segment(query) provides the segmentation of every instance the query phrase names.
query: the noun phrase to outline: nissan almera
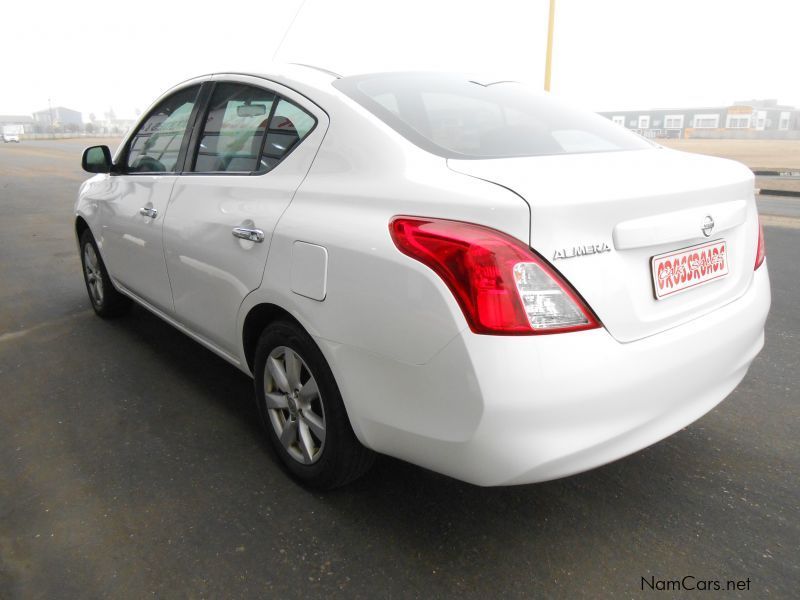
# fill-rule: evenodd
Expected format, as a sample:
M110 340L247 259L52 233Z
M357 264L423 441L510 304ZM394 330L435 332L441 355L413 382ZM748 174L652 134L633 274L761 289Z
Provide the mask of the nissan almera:
M618 459L672 434L708 412L736 388L763 344L770 290L751 172L736 162L664 149L599 116L574 109L515 82L483 80L457 74L385 73L344 77L309 67L287 65L270 74L218 73L182 82L158 99L115 151L99 145L85 150L82 167L95 175L81 186L74 221L89 299L100 317L118 317L135 301L254 378L256 402L267 434L287 470L302 483L319 488L339 487L365 472L379 452L479 485L523 484L566 476Z

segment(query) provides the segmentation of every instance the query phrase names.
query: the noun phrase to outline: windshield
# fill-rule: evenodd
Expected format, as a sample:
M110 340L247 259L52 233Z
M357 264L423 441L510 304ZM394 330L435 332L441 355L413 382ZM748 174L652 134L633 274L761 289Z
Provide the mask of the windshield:
M537 93L516 82L472 82L468 77L451 74L417 73L391 73L346 77L337 80L332 84L419 147L435 154L449 158L476 159L633 150L653 147L649 142L598 115L565 107L553 98Z

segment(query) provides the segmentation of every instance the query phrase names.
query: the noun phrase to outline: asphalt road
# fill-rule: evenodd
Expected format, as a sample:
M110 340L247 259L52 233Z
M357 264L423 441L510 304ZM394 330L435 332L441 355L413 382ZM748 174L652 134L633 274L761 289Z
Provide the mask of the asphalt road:
M473 487L389 458L381 458L368 476L350 487L328 494L312 494L286 479L258 428L250 379L141 308L113 323L94 317L87 300L72 232L71 211L79 180L80 140L0 146L0 598L283 597L533 597L584 598L648 596L640 578L749 580L749 591L727 592L724 597L796 599L800 585L800 311L800 232L797 227L767 227L766 238L773 295L765 348L738 389L719 407L693 425L653 447L589 473L543 484L491 489Z

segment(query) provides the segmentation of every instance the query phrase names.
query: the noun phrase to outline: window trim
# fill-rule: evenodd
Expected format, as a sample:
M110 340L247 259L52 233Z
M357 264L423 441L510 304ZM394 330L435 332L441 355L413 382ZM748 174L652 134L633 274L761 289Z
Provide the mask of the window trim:
M209 90L201 112L195 119L192 133L188 148L183 162L182 169L179 175L184 176L262 176L271 173L307 139L311 136L319 124L319 120L313 112L295 100L291 99L269 87L241 81L234 79L221 79L208 82ZM192 171L198 153L202 126L208 115L212 97L217 85L226 83L261 89L273 94L274 98L269 117L270 122L281 100L297 106L309 115L314 121L313 125L302 139L270 169L265 171ZM261 144L259 155L260 160L269 130L268 126Z
M753 114L739 113L728 113L726 116L725 129L749 129L753 128ZM739 125L740 120L746 122L746 125ZM735 122L735 126L732 124Z
M751 127L757 130L762 131L766 130L769 126L768 111L764 110L758 110L754 112L755 118L751 120Z
M694 113L692 121L692 128L699 129L718 129L720 120L720 113ZM702 127L697 125L699 119L701 120L706 119L715 119L715 124L711 127Z
M665 114L664 119L664 123L663 128L667 130L673 130L671 131L679 130L684 128L685 116L684 114L679 114ZM667 126L667 120L679 120L680 124L678 127Z
M185 164L185 158L188 152L190 141L195 129L197 121L197 115L200 109L209 99L204 94L209 81L193 81L185 85L171 90L157 99L150 110L138 121L122 145L121 150L115 158L114 165L110 175L139 176L176 176L181 174ZM131 146L141 128L160 106L175 95L196 86L198 90L194 105L187 121L186 132L183 137L176 161L174 171L165 171L133 172L124 167L127 162Z

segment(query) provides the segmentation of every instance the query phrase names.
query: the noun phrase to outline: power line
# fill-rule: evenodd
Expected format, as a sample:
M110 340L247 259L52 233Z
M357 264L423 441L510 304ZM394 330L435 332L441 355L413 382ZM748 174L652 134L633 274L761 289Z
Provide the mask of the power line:
M272 57L272 61L274 62L276 57L284 42L289 32L293 26L297 18L304 6L307 0L302 0L295 14L284 33Z

